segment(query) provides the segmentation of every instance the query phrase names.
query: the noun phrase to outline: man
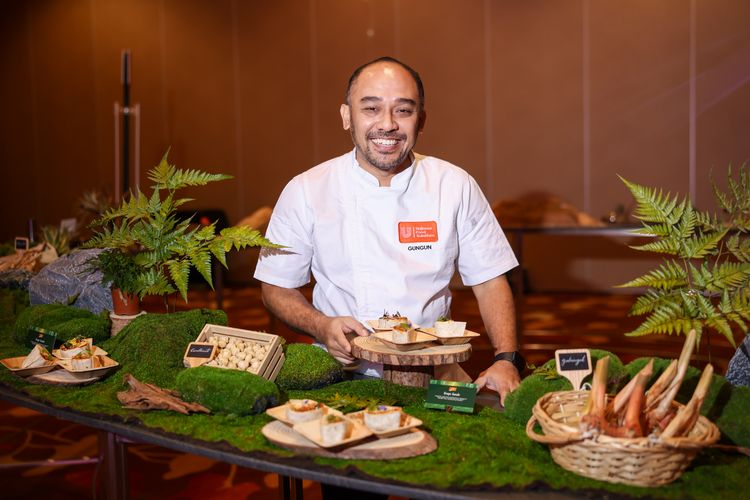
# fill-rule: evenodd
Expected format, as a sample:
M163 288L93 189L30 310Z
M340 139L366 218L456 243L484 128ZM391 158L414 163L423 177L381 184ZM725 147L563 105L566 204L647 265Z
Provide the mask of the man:
M415 324L431 326L440 315L450 315L451 297L448 284L457 266L465 284L470 285L477 299L483 321L497 354L496 360L475 382L499 393L501 400L518 385L523 362L517 350L512 296L504 274L518 264L479 186L464 170L441 160L412 152L425 123L424 92L420 76L408 66L392 58L381 58L357 68L350 79L345 100L340 109L344 129L350 131L355 151L312 168L292 179L281 194L270 221L267 237L288 247L286 251L262 251L254 277L261 281L264 304L283 322L314 337L336 358L346 364L354 361L347 336L370 334L363 321L376 318L386 311L403 313ZM316 282L311 305L297 288L309 283L311 270ZM382 368L364 363L364 374L377 375Z

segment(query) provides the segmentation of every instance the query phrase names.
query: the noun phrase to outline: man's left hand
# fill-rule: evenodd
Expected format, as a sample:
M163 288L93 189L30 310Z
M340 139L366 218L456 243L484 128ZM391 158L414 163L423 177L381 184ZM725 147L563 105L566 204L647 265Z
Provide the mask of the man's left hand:
M501 360L496 362L487 369L481 373L475 382L479 390L485 387L496 392L500 395L500 401L503 406L507 394L516 389L520 383L520 376L513 364L507 361Z

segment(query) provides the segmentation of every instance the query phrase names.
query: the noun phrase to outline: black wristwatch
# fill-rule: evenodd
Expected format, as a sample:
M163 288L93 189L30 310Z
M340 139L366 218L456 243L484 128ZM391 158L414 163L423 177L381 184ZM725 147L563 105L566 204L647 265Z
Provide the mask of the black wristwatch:
M498 354L494 357L493 363L502 360L506 361L510 361L517 370L519 375L523 372L526 367L526 362L524 358L519 351L514 351L512 352L502 352Z

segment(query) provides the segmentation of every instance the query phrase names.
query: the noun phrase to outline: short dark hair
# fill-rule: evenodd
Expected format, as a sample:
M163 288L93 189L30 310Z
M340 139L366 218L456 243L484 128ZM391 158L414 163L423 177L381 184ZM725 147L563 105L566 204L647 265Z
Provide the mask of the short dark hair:
M420 110L424 109L425 96L424 95L424 87L421 78L417 72L408 65L390 56L383 56L362 65L355 69L349 80L345 95L345 103L350 105L350 95L351 89L354 84L363 70L370 66L378 63L385 62L396 64L405 69L413 78L417 86L419 101L418 105Z

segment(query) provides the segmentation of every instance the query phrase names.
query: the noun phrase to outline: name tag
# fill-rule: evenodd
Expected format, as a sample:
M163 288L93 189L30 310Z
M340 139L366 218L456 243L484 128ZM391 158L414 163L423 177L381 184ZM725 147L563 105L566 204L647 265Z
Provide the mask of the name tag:
M402 243L411 243L434 242L438 242L437 223L434 221L421 221L417 222L398 222L398 229L399 241Z

